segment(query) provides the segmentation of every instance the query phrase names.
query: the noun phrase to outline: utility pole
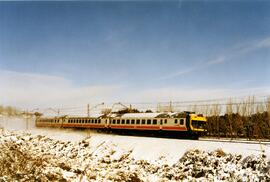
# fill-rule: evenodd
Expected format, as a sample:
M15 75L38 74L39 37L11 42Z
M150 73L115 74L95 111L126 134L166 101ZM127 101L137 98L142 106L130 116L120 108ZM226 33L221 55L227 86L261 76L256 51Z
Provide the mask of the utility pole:
M26 114L26 130L28 130L29 126L28 127L29 123L29 114L27 109Z
M91 105L87 104L87 116L90 117L90 106Z

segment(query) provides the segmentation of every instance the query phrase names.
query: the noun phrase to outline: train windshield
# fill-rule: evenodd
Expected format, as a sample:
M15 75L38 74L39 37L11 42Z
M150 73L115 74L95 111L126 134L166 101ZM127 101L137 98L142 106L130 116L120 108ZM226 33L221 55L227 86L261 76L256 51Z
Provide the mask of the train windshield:
M205 121L193 120L192 119L192 124L193 128L200 129L206 129L206 122Z

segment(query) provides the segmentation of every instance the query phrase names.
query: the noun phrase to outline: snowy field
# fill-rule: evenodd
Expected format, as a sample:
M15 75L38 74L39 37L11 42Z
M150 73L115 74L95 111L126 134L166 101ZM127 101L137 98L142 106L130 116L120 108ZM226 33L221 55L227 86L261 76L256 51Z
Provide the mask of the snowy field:
M0 118L0 126L6 129L1 133L1 144L3 149L1 153L0 159L7 158L7 154L12 151L20 151L19 154L26 152L32 156L28 160L35 164L35 160L47 156L44 164L36 165L41 168L45 169L38 179L51 180L53 179L58 180L78 181L82 180L89 181L160 181L177 181L181 180L212 181L266 181L270 180L270 143L255 144L249 143L198 141L191 140L159 138L128 136L122 136L110 134L102 134L92 131L64 129L35 128L33 120L29 120L26 125L26 119L14 118ZM17 178L7 173L2 172L2 179L9 181L12 178ZM24 178L34 179L26 174L19 176L19 179ZM25 166L21 173L29 173ZM20 159L20 157L14 152L14 158ZM16 161L20 167L20 160Z

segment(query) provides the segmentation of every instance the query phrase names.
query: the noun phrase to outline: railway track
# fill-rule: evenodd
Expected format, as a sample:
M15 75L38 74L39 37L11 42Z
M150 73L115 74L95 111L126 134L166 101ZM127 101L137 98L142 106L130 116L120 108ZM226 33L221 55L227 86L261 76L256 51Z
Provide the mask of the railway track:
M199 141L217 142L232 143L236 143L251 144L260 144L265 145L270 147L270 141L268 140L259 141L257 140L252 140L236 139L228 139L224 138L220 139L216 138L205 138L201 137L200 139L199 137Z

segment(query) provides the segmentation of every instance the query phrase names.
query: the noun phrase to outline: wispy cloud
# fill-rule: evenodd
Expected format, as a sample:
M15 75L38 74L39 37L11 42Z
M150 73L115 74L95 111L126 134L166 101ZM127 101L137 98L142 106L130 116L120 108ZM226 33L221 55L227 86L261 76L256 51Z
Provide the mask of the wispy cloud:
M113 96L122 86L116 85L112 85L100 86L92 85L80 87L75 86L71 81L65 78L61 77L41 74L25 73L6 71L0 70L0 83L1 87L0 92L1 104L8 105L12 105L25 108L30 107L30 108L37 107L47 107L62 106L79 105L96 102L101 102L107 100Z
M171 73L173 74L166 75L163 77L159 78L159 80L165 80L179 76L185 74L192 72L195 68L196 67L190 67L192 68L183 69L185 70L180 70L177 72Z
M226 61L226 57L222 55L214 59L208 61L207 64L209 65L218 64L222 63Z
M228 61L233 60L233 59L233 58L247 54L257 50L270 47L270 37L266 37L266 38L259 40L254 41L243 44L242 45L232 46L233 48L229 50L228 50L223 54L216 57L215 59L207 61L207 64L210 65L223 63ZM236 59L234 59L234 60L238 60Z
M198 69L207 68L213 65L221 64L232 60L237 60L236 57L242 56L251 52L259 50L259 49L268 48L270 47L270 37L266 37L266 38L259 40L243 44L240 46L232 46L233 48L226 51L225 52L225 53L218 55L212 59L204 61L202 61L202 63L183 70L178 71L162 77L160 80L172 79L173 78L198 70Z

